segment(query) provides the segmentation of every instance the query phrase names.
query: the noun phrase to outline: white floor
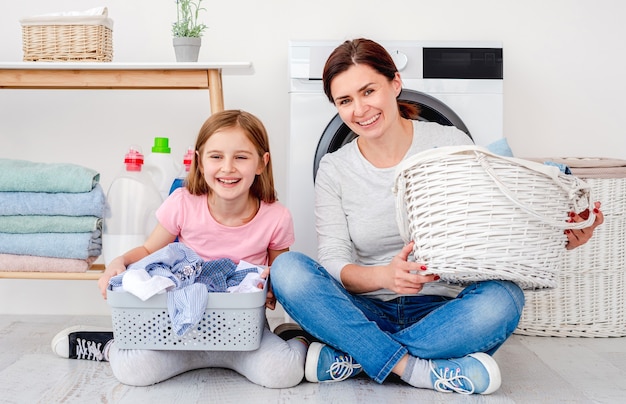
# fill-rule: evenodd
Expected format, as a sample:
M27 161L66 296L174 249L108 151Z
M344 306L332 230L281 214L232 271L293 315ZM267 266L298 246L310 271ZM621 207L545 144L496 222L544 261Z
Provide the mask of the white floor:
M222 369L207 369L192 371L150 387L130 387L119 383L113 376L108 364L81 360L70 360L57 357L51 351L50 340L60 330L69 325L82 324L110 326L110 318L102 316L27 316L0 315L0 403L165 403L175 402L188 403L301 403L489 403L626 403L626 338L565 338L533 337L514 335L495 355L503 376L503 384L499 391L489 396L465 396L415 389L395 380L389 380L380 385L366 378L357 378L338 383L314 384L305 381L293 388L280 390L267 389L253 384L234 372Z

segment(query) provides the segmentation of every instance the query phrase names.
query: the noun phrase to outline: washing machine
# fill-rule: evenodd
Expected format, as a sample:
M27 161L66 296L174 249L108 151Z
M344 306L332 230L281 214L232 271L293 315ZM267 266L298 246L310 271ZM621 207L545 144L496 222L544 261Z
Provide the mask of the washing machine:
M495 41L468 42L464 41L378 41L391 55L401 75L403 86L400 98L417 104L421 111L417 119L455 126L472 138L475 144L486 146L503 137L503 64L502 43ZM320 159L324 154L334 151L355 138L355 134L342 122L335 108L324 95L322 84L322 72L326 59L341 41L290 41L288 56L289 60L290 102L288 164L286 204L290 209L294 219L295 243L291 250L303 252L313 258L317 258L317 246L314 210L314 181Z

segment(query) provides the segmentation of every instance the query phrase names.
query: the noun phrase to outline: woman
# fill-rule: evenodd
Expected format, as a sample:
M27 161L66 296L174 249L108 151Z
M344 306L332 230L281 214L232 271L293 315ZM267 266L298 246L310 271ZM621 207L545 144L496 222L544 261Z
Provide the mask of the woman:
M323 75L324 91L346 125L358 135L357 139L321 160L316 180L316 219L319 263L297 252L285 253L276 259L272 267L272 282L275 295L290 316L319 342L312 343L307 354L304 376L310 381L340 381L362 371L381 384L392 372L412 386L448 392L489 394L497 390L501 382L499 368L492 355L516 329L524 304L524 294L516 284L506 281L489 281L473 284L460 291L439 283L437 275L420 275L425 265L408 260L414 243L404 245L395 221L395 202L392 190L396 165L409 156L432 147L471 144L469 137L458 129L437 124L410 120L411 106L397 101L402 87L401 79L392 59L382 46L366 38L345 42L333 51L326 63ZM591 228L567 233L569 249L587 241L595 227L602 222L602 215L596 203L597 219ZM583 220L575 214L572 220Z

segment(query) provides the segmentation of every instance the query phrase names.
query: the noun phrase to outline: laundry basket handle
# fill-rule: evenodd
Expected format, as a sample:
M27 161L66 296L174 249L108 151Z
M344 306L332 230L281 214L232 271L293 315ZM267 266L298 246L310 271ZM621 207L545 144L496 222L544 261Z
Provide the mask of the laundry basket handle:
M515 195L504 183L490 164L487 155L512 161L512 159L502 157L480 150L474 150L477 160L481 165L489 176L493 179L495 184L506 197L517 206L532 216L556 228L571 229L580 229L588 227L592 225L595 219L595 216L591 210L588 218L584 221L567 223L569 222L554 219L543 215L518 199ZM576 179L573 186L567 186L558 175L559 170L555 167L543 165L533 162L526 163L520 159L514 159L515 163L552 178L554 182L571 195L580 191L584 188L582 183L575 177L571 177ZM587 198L587 206L591 206L591 198L590 191L588 188L584 193Z
M582 193L581 198L585 197L585 207L591 207L591 190L586 184L577 178L572 176L573 184L566 184L558 168L534 162L516 158L511 158L497 155L480 146L447 146L416 154L400 163L396 169L396 176L393 191L396 196L396 218L401 236L405 242L410 242L409 221L405 197L408 179L403 173L421 161L435 161L440 158L460 153L467 154L472 151L485 171L505 196L515 205L534 217L554 227L562 229L581 229L591 226L596 218L591 210L589 216L585 221L568 223L564 220L557 220L547 217L536 211L518 199L515 195L505 184L488 161L487 156L510 161L514 164L522 166L546 176L550 178L571 196Z

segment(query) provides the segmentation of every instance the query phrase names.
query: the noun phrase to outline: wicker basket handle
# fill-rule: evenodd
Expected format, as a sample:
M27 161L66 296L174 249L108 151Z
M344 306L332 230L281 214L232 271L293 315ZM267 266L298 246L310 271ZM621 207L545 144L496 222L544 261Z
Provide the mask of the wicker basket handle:
M581 229L591 226L596 218L591 209L588 217L585 221L572 223L547 217L537 212L516 198L513 193L503 182L489 163L487 156L507 160L517 165L523 166L550 178L570 195L571 199L578 195L579 199L575 201L575 207L581 209L591 206L591 191L588 185L576 177L567 176L575 181L569 181L569 185L565 182L558 168L517 158L505 157L497 155L480 146L447 146L418 153L403 161L396 169L396 176L393 191L396 196L396 218L401 236L406 243L410 241L407 210L405 203L406 178L402 173L420 161L432 161L438 158L460 153L466 154L473 152L476 156L477 160L505 196L517 206L529 214L556 228L565 229ZM585 199L580 203L581 198Z
M485 170L486 173L493 179L495 184L508 199L520 208L532 216L556 228L567 229L580 229L588 227L592 225L595 219L595 214L590 210L589 216L585 221L568 223L568 222L547 217L539 213L527 205L517 199L514 194L503 182L489 163L489 160L486 158L487 152L475 150L474 152L478 161ZM578 194L582 194L585 199L584 205L587 207L591 206L591 193L588 187L581 181L577 177L571 176L575 180L568 186L559 175L560 171L556 168L538 163L530 162L526 165L524 160L518 159L512 160L508 158L506 159L533 170L534 171L549 177L572 197ZM488 154L498 158L504 158L490 153ZM579 206L578 201L574 205Z

